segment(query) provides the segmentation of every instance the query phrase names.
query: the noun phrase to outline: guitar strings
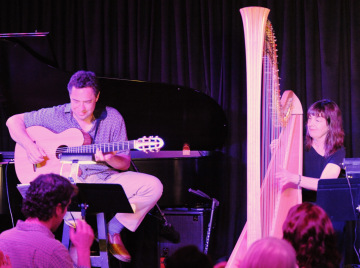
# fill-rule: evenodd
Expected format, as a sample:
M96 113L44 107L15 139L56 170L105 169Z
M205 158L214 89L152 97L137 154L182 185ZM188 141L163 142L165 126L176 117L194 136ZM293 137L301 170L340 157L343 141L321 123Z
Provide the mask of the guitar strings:
M66 152L95 152L93 151L99 148L99 149L103 149L106 151L111 150L109 149L116 151L115 147L118 151L121 148L117 148L120 144L122 150L129 149L131 149L130 146L134 142L132 141L125 141L123 142L116 142L110 143L94 144L86 145L71 147L59 147L56 149L56 153L58 154Z

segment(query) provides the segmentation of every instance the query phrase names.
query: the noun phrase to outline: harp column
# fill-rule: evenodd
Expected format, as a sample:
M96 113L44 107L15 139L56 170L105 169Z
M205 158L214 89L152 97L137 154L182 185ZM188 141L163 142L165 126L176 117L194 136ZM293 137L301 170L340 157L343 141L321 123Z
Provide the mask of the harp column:
M246 57L247 81L247 171L247 245L248 247L255 241L261 238L261 212L260 205L261 187L260 168L261 164L260 157L260 151L261 111L261 94L262 62L266 21L270 10L262 7L247 7L240 9L243 23L245 39Z

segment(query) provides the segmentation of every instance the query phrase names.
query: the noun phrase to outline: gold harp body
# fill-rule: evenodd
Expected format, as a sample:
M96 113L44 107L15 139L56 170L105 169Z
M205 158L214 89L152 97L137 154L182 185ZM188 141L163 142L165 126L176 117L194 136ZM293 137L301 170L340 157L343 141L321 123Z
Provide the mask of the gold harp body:
M280 99L280 94L277 59L275 39L271 24L267 19L270 10L262 7L248 7L239 9L243 20L245 38L247 81L247 221L241 234L231 254L226 267L238 267L247 250L252 243L261 238L271 236L282 238L282 225L290 208L294 205L301 202L301 190L295 185L289 184L281 187L275 176L276 168L283 168L297 174L302 174L303 140L303 113L300 101L292 91L285 91ZM270 144L274 145L272 150Z

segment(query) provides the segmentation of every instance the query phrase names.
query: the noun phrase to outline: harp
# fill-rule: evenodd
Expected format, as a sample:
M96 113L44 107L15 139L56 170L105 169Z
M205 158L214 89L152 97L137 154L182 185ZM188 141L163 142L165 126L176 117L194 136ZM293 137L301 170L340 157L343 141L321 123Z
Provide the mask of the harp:
M238 267L248 248L253 242L263 237L272 236L282 238L282 225L287 215L288 211L292 206L301 202L301 191L296 185L290 184L281 187L275 177L276 169L280 167L297 174L302 174L303 130L302 108L299 99L292 91L285 91L280 98L280 91L275 38L271 24L267 19L270 10L262 7L248 7L240 9L244 27L246 55L247 83L247 221L241 234L231 254L226 267ZM271 149L270 144L273 144L275 148Z

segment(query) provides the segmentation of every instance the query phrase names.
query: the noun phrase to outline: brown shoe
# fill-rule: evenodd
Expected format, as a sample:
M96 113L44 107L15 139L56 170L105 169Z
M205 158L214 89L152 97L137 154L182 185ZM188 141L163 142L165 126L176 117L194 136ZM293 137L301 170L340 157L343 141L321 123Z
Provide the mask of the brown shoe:
M118 233L113 235L108 234L108 236L109 250L112 255L119 260L125 262L129 262L131 261L131 257L129 253L126 249L121 239L120 233L119 235Z

